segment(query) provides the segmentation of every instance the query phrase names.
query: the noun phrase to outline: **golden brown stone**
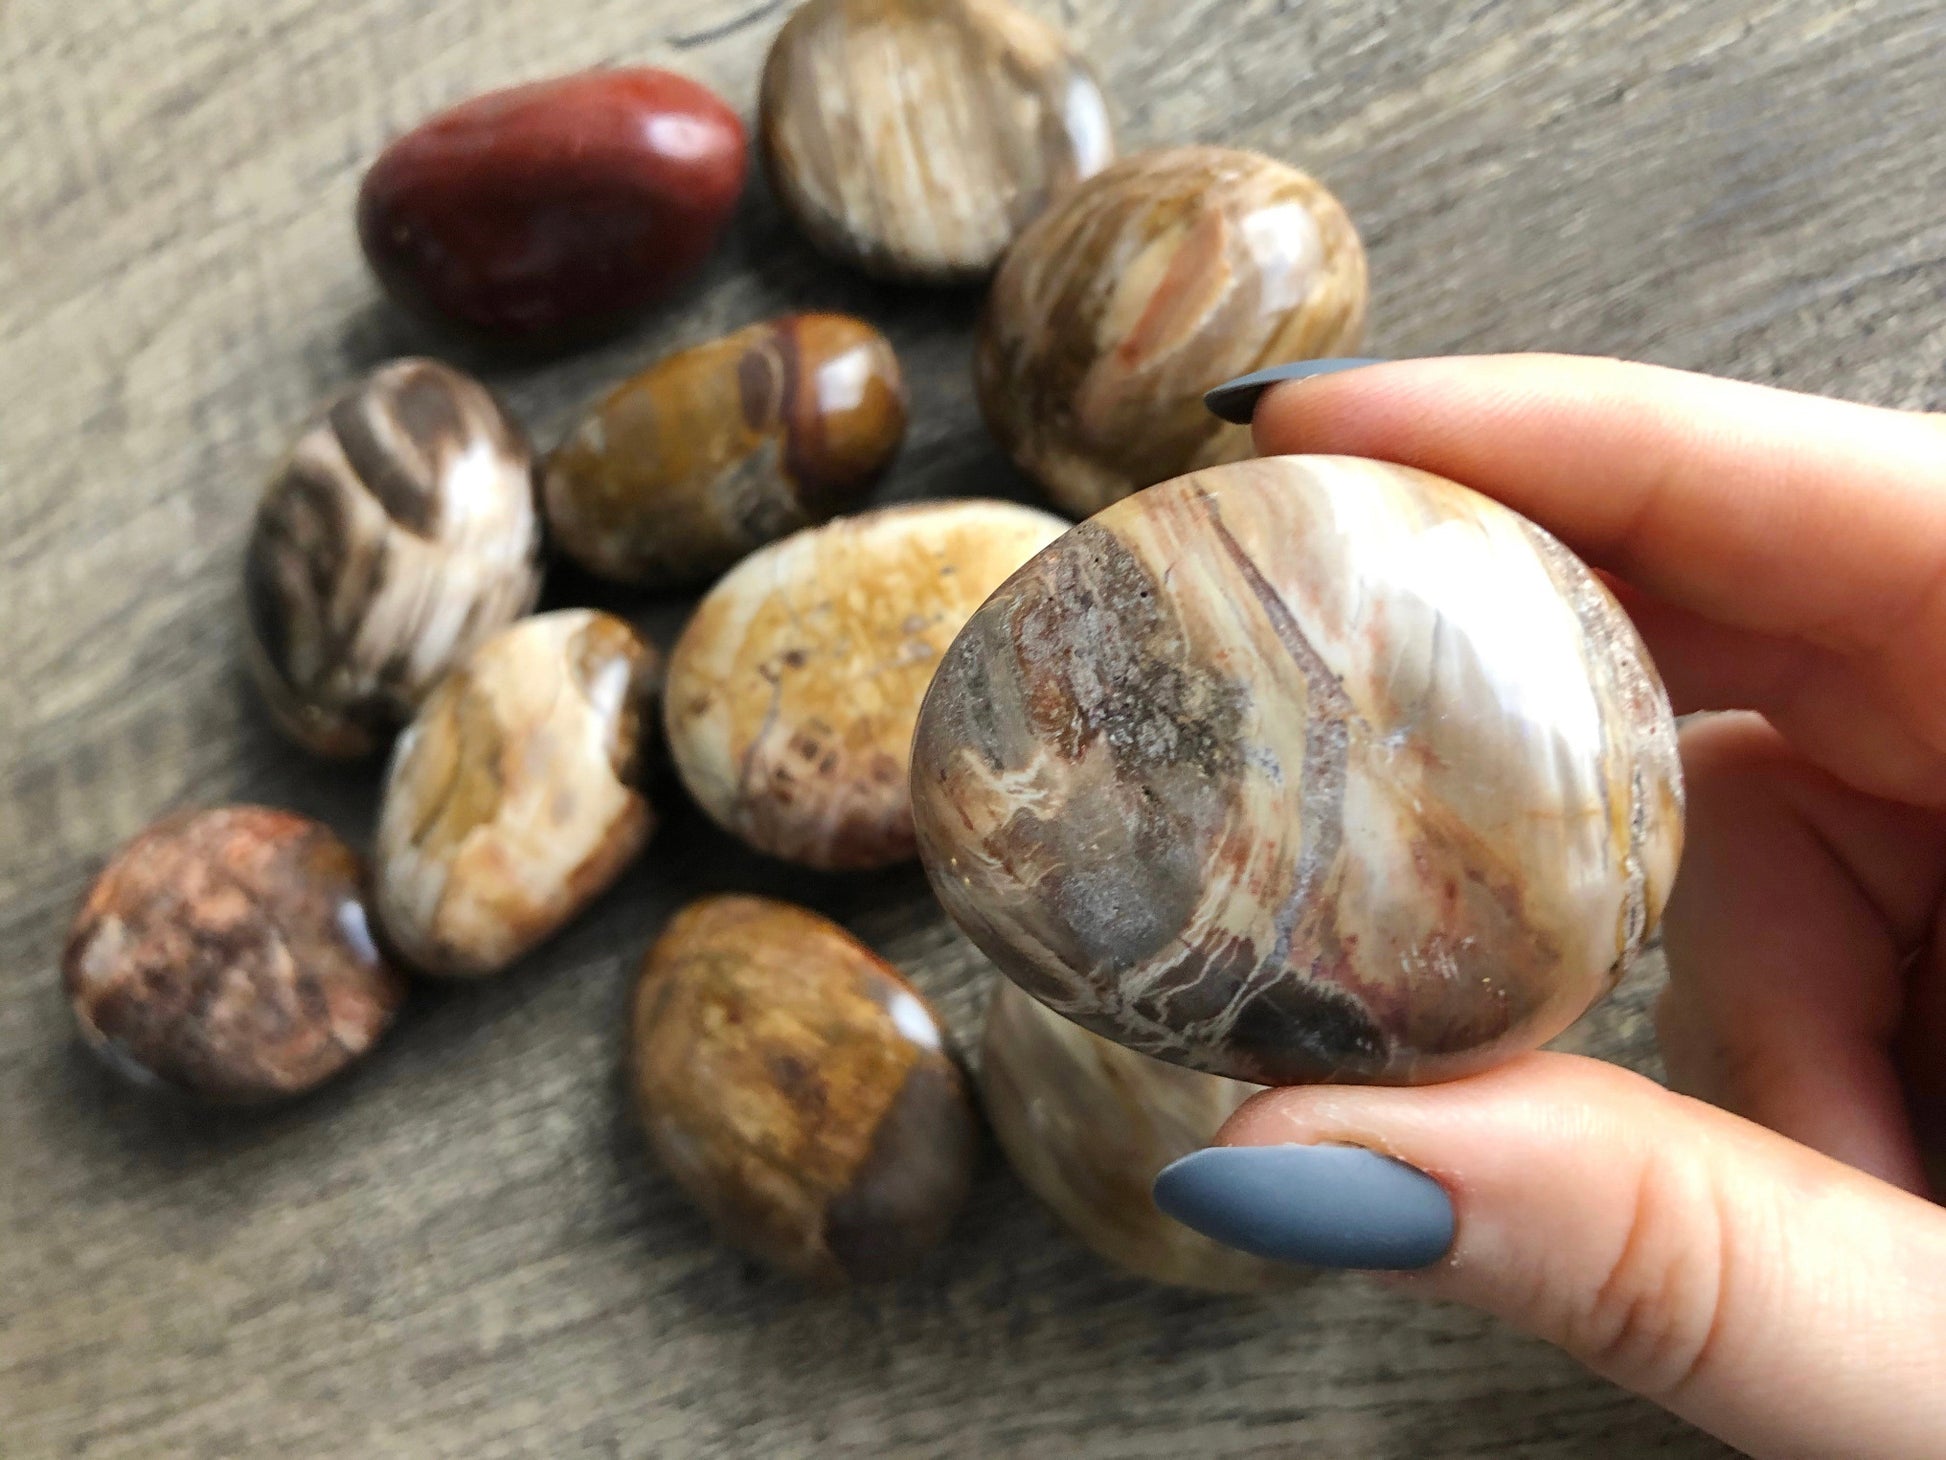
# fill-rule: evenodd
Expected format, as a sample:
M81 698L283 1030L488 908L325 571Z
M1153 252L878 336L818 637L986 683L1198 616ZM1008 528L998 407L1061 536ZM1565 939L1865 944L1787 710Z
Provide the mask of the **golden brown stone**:
M920 718L914 748L915 819L923 858L947 912L1026 991L1095 1032L1162 1059L1256 1083L1427 1082L1460 1077L1553 1038L1614 984L1658 922L1682 842L1682 786L1670 705L1633 625L1598 580L1555 539L1488 498L1423 472L1352 458L1283 457L1213 468L1118 502L1039 557L986 602L945 656Z
M883 278L920 283L968 283L987 274L1016 235L1062 191L1108 164L1114 145L1107 107L1097 82L1057 29L1003 0L808 0L783 27L768 56L760 96L759 144L773 190L812 240L833 256Z
M862 500L896 456L906 425L904 385L891 343L867 323L839 315L807 314L778 319L672 355L612 390L551 456L542 494L553 542L593 573L653 590L674 589L708 582L758 546L849 509Z
M785 1271L821 1284L876 1280L909 1266L942 1238L967 1195L976 1144L976 1125L960 1073L944 1049L939 1018L895 970L831 922L794 906L746 896L719 896L694 904L676 916L647 955L632 1009L631 1066L641 1117L656 1156L730 1243Z
M913 723L941 653L986 594L1069 525L1043 512L1002 501L912 503L851 517L797 533L746 558L703 598L672 653L665 711L671 753L686 788L717 823L769 854L831 871L886 866L913 855L908 766Z
M77 914L63 958L64 979L83 1038L113 1069L138 1082L223 1101L259 1101L295 1095L322 1083L368 1050L389 1025L404 999L404 982L377 952L367 924L365 868L328 827L290 813L252 805L179 814L159 822L122 847L92 884Z
M605 613L576 609L524 619L484 643L433 693L397 742L385 784L375 851L379 910L387 937L400 954L425 972L475 977L500 971L564 925L613 881L646 843L654 818L640 787L640 759L651 728L660 659L626 622Z
M1276 362L1355 353L1368 302L1365 255L1351 221L1334 197L1306 174L1258 154L1211 147L1183 147L1129 156L1075 190L1024 233L996 277L979 333L976 373L982 411L1000 442L1063 510L1084 517L1133 491L1186 472L1249 455L1249 431L1217 420L1200 403L1205 390Z
M406 358L381 367L336 398L303 433L273 478L258 508L246 562L249 666L278 727L310 751L331 756L365 755L385 743L441 677L483 639L531 609L540 585L540 536L526 433L482 384L436 361Z
M1000 980L989 1008L982 1042L980 1090L992 1127L1015 1172L1077 1237L1106 1260L1153 1281L1207 1291L1250 1292L1286 1287L1302 1280L1300 1270L1221 1246L1159 1212L1151 1197L1151 1183L1164 1166L1208 1144L1227 1117L1261 1087L1155 1060L1099 1037L1049 1010L1009 981Z

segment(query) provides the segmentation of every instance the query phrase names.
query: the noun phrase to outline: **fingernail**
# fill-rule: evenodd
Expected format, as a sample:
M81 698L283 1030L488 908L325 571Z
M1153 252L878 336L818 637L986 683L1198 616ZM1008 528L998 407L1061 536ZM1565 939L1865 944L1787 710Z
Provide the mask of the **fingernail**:
M1270 367L1233 379L1207 392L1204 399L1207 408L1221 419L1236 424L1249 424L1261 395L1271 386L1283 382L1313 378L1386 362L1376 358L1333 358L1301 361Z
M1436 1263L1452 1245L1456 1224L1451 1201L1437 1181L1408 1164L1362 1148L1326 1145L1208 1147L1167 1166L1154 1180L1153 1197L1162 1212L1220 1244L1265 1258L1320 1267L1368 1270L1410 1270Z

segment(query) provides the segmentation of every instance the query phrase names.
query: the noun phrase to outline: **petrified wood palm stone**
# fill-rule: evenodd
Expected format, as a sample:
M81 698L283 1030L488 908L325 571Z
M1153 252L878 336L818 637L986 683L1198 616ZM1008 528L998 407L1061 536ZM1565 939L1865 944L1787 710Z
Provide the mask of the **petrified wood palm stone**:
M1671 709L1634 627L1597 579L1552 537L1486 498L1426 473L1348 458L1286 457L1227 465L1159 486L1108 509L1028 564L986 603L946 654L918 722L913 764L915 817L922 857L947 911L1026 991L1091 1030L1162 1059L1256 1083L1435 1081L1460 1076L1554 1037L1614 983L1657 922L1680 855L1683 800Z
M861 501L896 456L906 425L904 385L896 355L884 336L860 319L811 313L772 320L674 354L615 388L597 404L548 461L542 495L553 543L595 574L651 590L669 590L707 583L758 546L848 510Z
M1096 1035L1057 1015L1008 981L1000 979L989 1008L982 1043L979 1080L983 1103L1000 1145L1017 1175L1079 1239L1108 1261L1155 1282L1209 1291L1250 1292L1285 1287L1301 1280L1300 1270L1222 1246L1162 1214L1151 1199L1151 1183L1164 1166L1207 1145L1225 1120L1261 1087L1155 1060Z
M1147 485L1250 454L1249 432L1210 416L1200 401L1208 388L1269 364L1353 353L1363 331L1368 291L1365 254L1351 221L1338 201L1311 177L1269 157L1220 147L1182 147L1130 155L1072 191L1023 233L996 276L979 331L975 373L982 412L998 440L1064 511L1083 517Z
M89 889L75 920L63 958L65 983L83 1039L108 1065L133 1081L219 1101L256 1102L294 1095L320 1084L366 1052L391 1023L405 996L404 982L377 950L368 924L366 873L359 859L327 826L290 813L253 805L178 814L155 824L119 849Z
M396 742L383 793L374 857L381 922L393 948L423 972L460 976L496 974L556 931L614 881L647 841L654 818L639 783L660 680L660 657L622 620L598 611L574 609L540 615L514 624L482 645L440 685Z
M965 283L986 276L1021 229L1071 184L1100 170L1113 156L1112 126L1099 85L1058 29L1002 0L809 0L786 23L769 52L761 88L758 141L776 195L814 243L833 256L879 277L913 283Z
M944 1047L939 1018L895 970L836 925L801 908L749 896L718 896L694 904L673 919L647 956L634 999L631 1036L632 1072L641 1118L656 1156L730 1243L788 1272L821 1284L874 1280L902 1270L941 1239L968 1194L977 1128L961 1075Z
M483 639L531 609L540 586L540 536L527 435L483 385L435 360L405 359L382 366L334 400L299 438L260 500L246 559L247 653L253 676L279 729L316 754L356 757L376 749L410 716L433 684Z
M1000 500L905 503L806 529L745 558L703 598L672 651L665 707L670 752L685 787L712 819L762 852L826 871L890 866L914 855L909 772L913 725L939 657L986 595L1070 525L1044 512Z

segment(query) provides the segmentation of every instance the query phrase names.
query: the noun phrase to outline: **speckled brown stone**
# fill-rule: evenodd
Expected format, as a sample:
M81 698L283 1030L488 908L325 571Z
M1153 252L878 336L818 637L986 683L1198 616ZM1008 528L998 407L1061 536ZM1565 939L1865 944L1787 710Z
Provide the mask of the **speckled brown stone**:
M848 517L791 536L744 559L702 599L672 652L665 709L671 755L687 790L717 823L765 853L826 871L889 866L914 855L908 770L913 724L941 653L981 601L1026 560L1069 526L1044 512L1000 500L912 503Z
M1016 235L1061 192L1105 166L1115 150L1107 105L1097 81L1057 28L1003 0L808 0L785 23L768 56L760 93L759 144L773 190L810 238L831 255L878 277L916 283L966 283L986 276Z
M905 435L906 409L901 371L890 341L861 319L805 313L769 321L672 355L617 387L598 403L551 457L544 477L543 499L554 546L595 574L653 591L694 587L712 580L751 550L858 505L890 465Z
M694 904L673 918L646 958L632 1010L631 1058L640 1114L655 1154L729 1243L785 1271L822 1285L868 1281L899 1272L940 1241L968 1194L977 1126L962 1076L944 1048L938 1016L895 970L836 925L799 907L749 896L719 896Z
M531 609L540 586L540 535L527 434L482 384L436 360L405 359L382 366L337 397L300 436L260 501L246 557L247 656L255 680L278 727L309 751L332 756L361 756L383 745L442 676L486 637Z
M378 910L391 946L423 972L466 977L497 973L551 935L609 886L646 843L655 820L640 785L642 755L652 729L661 658L625 621L601 612L572 608L525 619L487 641L441 684L398 740L386 779L374 852Z
M982 412L1000 442L1064 512L1083 518L1133 491L1196 469L1245 457L1251 452L1248 429L1219 422L1201 404L1207 389L1264 366L1307 358L1353 354L1363 331L1367 300L1366 258L1352 222L1332 194L1306 174L1261 154L1216 147L1181 147L1130 155L1070 192L1022 235L995 278L978 334L976 377Z
M1554 1038L1615 983L1657 924L1683 842L1683 793L1671 708L1638 634L1601 582L1553 538L1490 499L1424 472L1346 457L1279 457L1212 468L1118 502L1041 554L988 600L946 654L920 716L913 749L914 811L921 853L945 909L1024 990L1094 1032L1165 1060L1255 1083L1428 1082L1460 1077Z
M250 805L173 815L123 845L92 884L78 912L62 959L65 983L83 1039L115 1070L137 1082L226 1102L262 1101L298 1094L325 1081L368 1050L390 1024L404 997L404 983L376 949L367 923L365 869L328 827L290 813Z

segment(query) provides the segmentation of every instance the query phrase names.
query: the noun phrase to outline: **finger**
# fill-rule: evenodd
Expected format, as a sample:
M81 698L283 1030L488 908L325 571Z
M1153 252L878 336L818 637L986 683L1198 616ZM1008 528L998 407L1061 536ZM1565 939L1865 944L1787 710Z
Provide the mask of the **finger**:
M1936 817L1858 794L1807 764L1756 715L1713 716L1685 727L1682 743L1689 802L1684 859L1662 926L1672 982L1658 1021L1664 1052L1676 1085L1871 1174L1920 1193L1928 1189L1896 1060L1896 1043L1906 1004L1905 965L1925 936L1946 875L1946 835Z
M1835 401L1649 366L1578 357L1520 355L1400 361L1278 386L1263 396L1254 420L1261 451L1359 455L1415 466L1470 485L1542 524L1591 561L1669 603L1725 625L1808 641L1848 653L1878 651L1890 637L1946 630L1946 427L1938 418Z
M1395 1225L1414 1198L1397 1179L1373 1179L1376 1171L1429 1173L1449 1202L1455 1233L1447 1254L1406 1285L1488 1310L1560 1346L1590 1366L1757 1456L1843 1455L1861 1460L1912 1460L1935 1456L1946 1427L1946 1390L1936 1380L1946 1356L1946 1287L1930 1279L1946 1261L1946 1212L1754 1125L1597 1060L1537 1053L1465 1082L1409 1089L1318 1087L1271 1091L1247 1104L1222 1132L1223 1148L1195 1153L1158 1179L1157 1201L1211 1235L1274 1257L1347 1252L1363 1231ZM1302 1168L1337 1145L1386 1154L1320 1161L1308 1180Z

